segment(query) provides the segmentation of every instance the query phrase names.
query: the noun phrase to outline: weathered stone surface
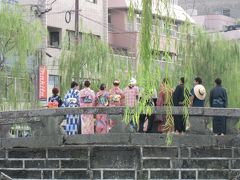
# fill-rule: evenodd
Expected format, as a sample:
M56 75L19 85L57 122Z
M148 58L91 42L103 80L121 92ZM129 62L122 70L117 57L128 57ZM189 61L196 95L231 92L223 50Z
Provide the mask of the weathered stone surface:
M194 116L190 116L189 118L190 128L188 130L190 133L195 134L210 134L210 132L208 128L207 127L207 119L209 118L204 117Z
M80 144L78 145L85 144L129 144L130 142L130 134L126 134L124 135L117 133L119 134L115 134L115 133L113 134L105 134L97 135L99 134L91 135L82 135L66 136L64 145L65 144L68 145L75 145Z
M10 149L13 148L39 148L46 147L59 146L63 144L63 136L37 136L39 137L35 137L17 138L3 139L2 142L2 148Z
M182 160L182 165L181 163L180 167L185 168L201 168L218 169L228 169L228 164L229 166L228 160L220 160L208 159L194 160L190 159L192 160ZM180 160L179 162L181 162Z
M52 179L53 177L52 178L53 171L43 171L43 179Z
M6 151L4 150L0 150L0 158L6 158Z
M207 147L200 147L194 148L195 147L191 148L191 157L232 157L232 149L230 148L226 148L222 149L224 148Z
M25 168L40 168L38 169L45 168L59 168L59 161L55 160L28 160L26 161L25 162Z
M67 171L62 170L60 171L54 171L55 177L55 179L89 179L90 177L88 173L86 172L88 171L84 171L76 170L77 171L69 170L65 170Z
M37 158L46 158L46 151L42 149L17 149L13 150L9 150L8 153L8 158L34 158L32 159Z
M93 171L93 179L101 179L101 171Z
M144 148L143 149L143 156L146 157L176 157L174 158L178 157L178 151L177 147L146 147Z
M41 179L41 171L31 170L1 170L0 168L0 172L1 171L7 175L12 178L25 179Z
M216 170L212 170L214 171L199 171L198 174L198 178L201 179L228 179L229 175L228 171L226 171L220 170L222 171Z
M103 175L103 179L135 179L135 172L133 171L104 171Z
M179 172L174 170L169 171L165 170L161 170L163 171L151 171L151 178L154 179L178 179L179 177Z
M162 134L151 134L143 133L145 134L141 133L143 134L137 133L133 133L135 134L131 134L131 144L136 145L151 145L162 146L166 146L166 135Z
M179 157L181 158L190 157L190 148L186 147L179 147L180 151L180 156Z
M91 156L90 161L91 168L138 168L140 163L140 150L139 148L129 147L93 147L91 151Z
M137 174L137 179L146 180L148 180L148 171L138 171Z
M240 169L240 160L239 159L237 160L232 160L231 163L231 168L234 169Z
M75 147L74 149L74 147L70 148L71 147L66 147L66 148L50 149L48 149L48 158L73 158L80 159L84 160L88 158L88 149L86 148L81 148L83 147L79 148Z
M23 168L23 162L22 161L18 161L17 159L17 161L5 160L0 160L0 168Z
M85 168L87 169L88 167L87 160L61 160L61 168L64 168L62 169L67 168Z
M236 158L240 158L240 148L233 148L234 154L233 152L233 157Z
M143 163L143 168L147 169L154 168L170 168L170 160L162 159L147 159L149 160L144 160Z
M181 179L196 179L196 171L181 171Z

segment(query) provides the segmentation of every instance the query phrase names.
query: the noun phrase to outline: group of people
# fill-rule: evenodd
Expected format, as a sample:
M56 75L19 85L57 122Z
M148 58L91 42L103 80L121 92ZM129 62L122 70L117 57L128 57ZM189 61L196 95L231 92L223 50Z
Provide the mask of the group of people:
M181 77L179 83L179 84L174 91L172 96L173 98L173 102L174 106L181 106L188 105L192 107L204 107L205 103L206 94L206 90L204 86L202 84L202 80L199 76L194 79L194 87L191 89L190 94L184 87L184 79L185 78ZM216 85L210 92L209 101L210 107L226 108L228 104L228 100L227 95L225 88L222 87L222 82L220 78L218 78L214 80ZM226 118L224 117L213 117L213 125L212 123L213 133L216 135L225 135L226 133ZM183 115L178 115L174 116L174 128L176 133L184 133L186 130L186 124ZM189 99L189 102L186 100Z
M52 92L53 94L48 101L49 102L48 106L52 107L56 106L61 107L91 107L120 106L135 107L141 98L140 89L137 85L136 79L132 78L131 79L127 87L123 90L120 89L120 80L113 80L113 87L108 91L105 84L101 84L98 92L96 93L90 88L91 84L87 79L84 83L84 87L79 87L78 83L74 81L71 84L71 88L67 93L62 100L58 94L59 92L57 88L53 88ZM181 77L179 83L175 89L176 90L171 89L167 79L164 79L160 87L159 94L155 90L151 99L147 103L153 106L161 106L172 105L171 102L175 106L183 106L188 104L193 107L204 107L206 95L206 90L202 84L202 80L199 76L194 79L194 86L190 92L184 88L184 77ZM117 123L106 114L97 114L94 119L94 114L75 114L77 115L68 114L66 117L66 123L63 128L68 135L81 134L106 134ZM157 132L163 133L166 116L160 116L141 114L139 118L139 125L138 127L131 121L129 126L139 132L145 132L149 133L153 132L154 126L154 119L158 119ZM216 87L211 90L210 95L210 107L227 107L227 94L225 89L221 85L221 79L217 78L215 81ZM226 134L226 121L224 117L213 117L213 132L217 135L222 135ZM186 132L186 124L183 115L176 115L174 118L174 132L178 134ZM190 102L187 101L188 98Z

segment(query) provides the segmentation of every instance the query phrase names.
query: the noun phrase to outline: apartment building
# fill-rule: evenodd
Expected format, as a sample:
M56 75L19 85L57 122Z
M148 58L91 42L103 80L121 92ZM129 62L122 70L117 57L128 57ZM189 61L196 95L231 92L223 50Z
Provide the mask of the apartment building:
M133 57L137 61L139 50L140 31L141 25L141 11L142 9L141 4L141 0L134 0L133 3L137 6L134 6L135 13L135 17L133 21L128 19L128 11L130 7L130 0L108 0L108 22L109 30L108 41L112 48L117 52L122 52L128 55ZM155 1L153 1L153 17L157 16L157 12L158 10L162 11L162 9L165 13L162 14L162 17L158 17L160 20L160 28L164 30L164 25L166 17L163 16L170 16L173 20L173 24L171 28L171 38L170 43L171 44L167 45L166 40L166 34L162 33L160 39L159 38L160 44L160 49L154 50L152 51L158 51L159 57L159 63L164 62L163 55L166 50L168 51L172 59L175 60L177 53L177 36L179 32L178 28L180 24L187 20L193 23L194 21L181 7L176 5L174 2L169 5L169 14L167 14L163 4L160 3L158 8ZM153 22L153 30L156 28Z
M75 25L75 0L19 0L14 0L20 5L25 7L26 10L31 11L35 13L35 18L40 18L42 24L46 27L47 31L47 37L43 39L42 47L41 63L47 67L47 82L44 83L47 84L47 92L44 97L40 98L44 100L51 95L51 88L60 86L59 65L59 60L63 46L63 43L74 43ZM87 34L90 33L100 39L107 42L108 40L108 25L107 21L108 15L108 4L107 0L79 0L79 40L81 44L83 34Z

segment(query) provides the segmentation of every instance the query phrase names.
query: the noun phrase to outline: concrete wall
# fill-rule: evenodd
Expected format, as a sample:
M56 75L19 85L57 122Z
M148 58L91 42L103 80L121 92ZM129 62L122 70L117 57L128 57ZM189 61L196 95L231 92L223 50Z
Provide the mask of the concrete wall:
M174 144L172 146L160 145L159 142L164 143L165 139L163 136L137 134L131 137L127 135L109 136L108 141L97 141L89 138L94 136L87 136L81 140L88 139L88 144L85 142L77 146L72 140L72 145L69 144L61 147L33 148L27 148L0 150L0 171L13 178L30 179L122 179L140 180L161 179L233 179L240 174L240 146L232 147L225 144L220 144L227 138L218 138L218 145L206 140L213 138L206 136L200 138L196 136L191 139L185 136L181 137L174 137L173 140L182 142L178 145ZM199 141L198 145L193 141Z

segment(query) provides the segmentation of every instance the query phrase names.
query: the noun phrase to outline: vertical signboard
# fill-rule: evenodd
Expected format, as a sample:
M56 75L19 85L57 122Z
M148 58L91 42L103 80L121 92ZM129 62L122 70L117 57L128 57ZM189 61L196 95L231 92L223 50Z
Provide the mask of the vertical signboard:
M46 100L47 98L47 67L43 65L42 65L40 66L39 67L39 99Z

